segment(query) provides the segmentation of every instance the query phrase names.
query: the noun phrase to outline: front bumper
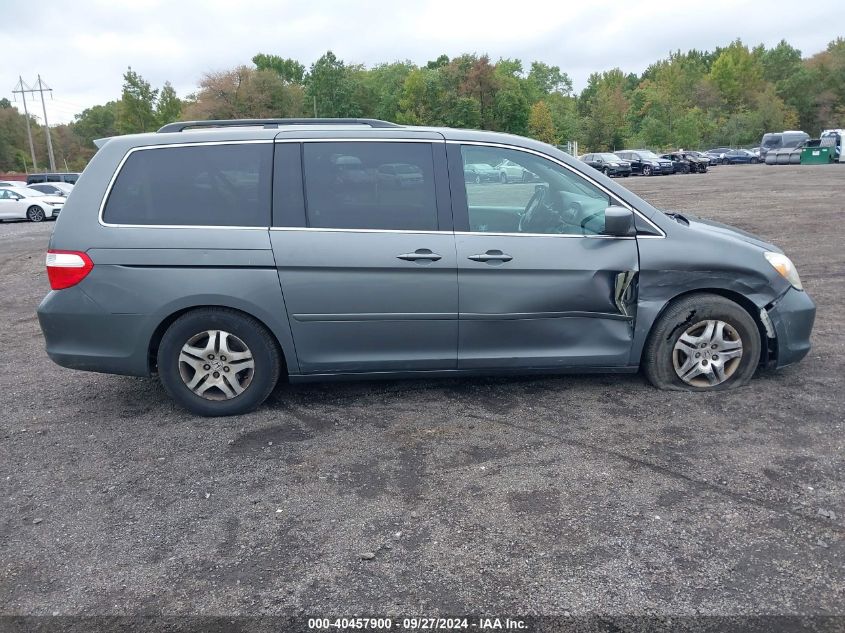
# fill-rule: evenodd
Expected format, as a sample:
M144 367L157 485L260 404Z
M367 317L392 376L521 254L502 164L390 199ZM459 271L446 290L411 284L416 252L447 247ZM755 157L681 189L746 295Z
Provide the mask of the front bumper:
M775 333L776 351L777 356L773 366L780 368L797 362L804 358L811 348L810 337L814 322L817 307L806 292L790 288L787 292L771 304L766 311Z
M623 175L628 174L629 176L632 171L630 166L625 167L624 165L619 167L608 167L607 172L608 175L613 176Z

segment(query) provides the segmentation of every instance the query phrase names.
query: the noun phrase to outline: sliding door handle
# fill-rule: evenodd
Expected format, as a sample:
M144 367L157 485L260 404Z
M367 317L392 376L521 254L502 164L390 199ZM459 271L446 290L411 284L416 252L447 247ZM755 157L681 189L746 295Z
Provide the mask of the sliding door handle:
M472 255L468 256L468 259L480 262L506 262L511 261L514 257L497 250L490 250L485 253Z
M417 249L414 253L405 253L397 256L397 258L407 261L437 261L443 258L438 254L433 252L429 249Z

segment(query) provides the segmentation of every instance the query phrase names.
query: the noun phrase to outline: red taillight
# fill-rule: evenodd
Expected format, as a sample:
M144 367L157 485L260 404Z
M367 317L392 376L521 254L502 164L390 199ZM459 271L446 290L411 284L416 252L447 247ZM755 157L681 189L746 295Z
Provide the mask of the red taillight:
M94 267L93 262L85 252L49 250L46 259L47 273L52 290L59 290L71 287L82 281Z

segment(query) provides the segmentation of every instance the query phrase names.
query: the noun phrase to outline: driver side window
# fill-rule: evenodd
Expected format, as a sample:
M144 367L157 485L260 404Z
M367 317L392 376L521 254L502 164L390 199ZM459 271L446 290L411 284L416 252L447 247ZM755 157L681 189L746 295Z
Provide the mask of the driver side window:
M600 235L604 229L604 216L606 208L612 204L610 197L577 173L539 156L517 150L483 146L461 145L469 218L470 232L489 233L586 235Z

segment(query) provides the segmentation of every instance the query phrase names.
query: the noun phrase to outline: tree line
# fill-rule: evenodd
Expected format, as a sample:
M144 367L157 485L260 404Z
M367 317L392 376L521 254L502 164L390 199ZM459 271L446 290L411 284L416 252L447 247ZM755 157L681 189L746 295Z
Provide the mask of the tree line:
M92 139L121 134L152 131L173 120L287 117L369 117L409 124L487 129L530 136L553 145L576 140L584 150L598 151L637 146L657 149L752 145L758 143L764 132L799 128L814 136L827 127L845 127L845 38L836 38L822 51L806 58L785 40L770 48L760 45L749 49L740 39L711 51L677 51L656 62L639 75L615 69L591 74L583 91L575 93L570 76L557 65L503 58L493 62L487 55L465 54L453 58L443 55L421 66L405 60L370 67L346 62L329 51L308 67L296 60L262 52L252 57L252 64L203 75L195 93L179 98L169 82L156 89L131 67L125 72L121 99L83 110L70 124L51 127L59 159L73 169L81 169L94 153ZM5 99L0 99L0 171L21 170L29 156L23 115ZM36 142L41 153L43 131L35 125Z

